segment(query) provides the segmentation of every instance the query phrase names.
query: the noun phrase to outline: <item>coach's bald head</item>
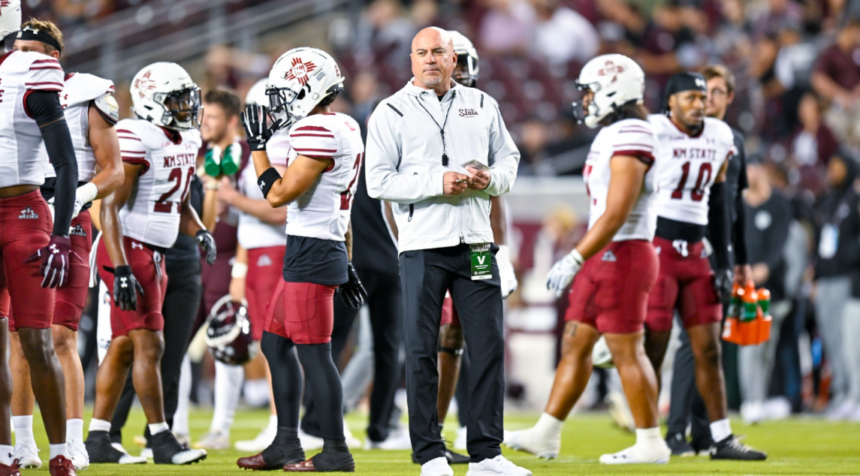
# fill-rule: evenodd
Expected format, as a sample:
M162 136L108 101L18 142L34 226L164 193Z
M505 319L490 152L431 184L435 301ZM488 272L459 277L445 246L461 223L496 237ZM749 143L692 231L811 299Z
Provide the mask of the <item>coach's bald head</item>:
M444 94L451 86L451 77L457 62L457 56L453 48L453 42L451 34L446 30L436 27L430 27L420 30L412 42L411 58L412 62L412 71L415 78L414 84L419 87L436 90L437 94Z

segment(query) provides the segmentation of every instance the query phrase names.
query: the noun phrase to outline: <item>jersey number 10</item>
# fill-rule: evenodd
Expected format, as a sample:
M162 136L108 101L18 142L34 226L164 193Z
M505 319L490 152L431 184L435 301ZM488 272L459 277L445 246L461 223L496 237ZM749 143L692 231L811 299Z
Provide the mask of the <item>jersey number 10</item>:
M695 187L691 190L690 194L692 201L698 202L703 199L705 192L705 188L711 180L712 176L712 164L709 162L702 162L699 169L698 176L696 180ZM671 199L682 199L687 180L690 172L691 162L685 162L682 166L682 175L679 183L676 189L671 194Z

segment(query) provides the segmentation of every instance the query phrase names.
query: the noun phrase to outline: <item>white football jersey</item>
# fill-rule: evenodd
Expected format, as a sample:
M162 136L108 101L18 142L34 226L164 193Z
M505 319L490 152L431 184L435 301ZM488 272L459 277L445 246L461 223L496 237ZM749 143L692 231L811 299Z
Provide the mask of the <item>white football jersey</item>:
M93 75L80 73L71 73L66 76L63 90L59 95L71 136L78 165L78 182L90 182L96 173L96 160L88 139L89 127L89 105L95 100L105 98L106 102L116 104L112 96L114 92L114 82ZM47 165L45 177L55 177L56 173L47 158L47 153L43 145L41 152ZM116 123L115 119L102 112L103 117L110 123Z
M301 120L292 126L289 133L290 146L295 152L289 159L290 165L298 155L316 158L333 158L334 164L320 175L308 191L289 205L286 231L288 235L308 237L336 241L344 241L348 227L353 196L357 187L359 173L364 154L364 146L358 124L349 116L338 113L312 115Z
M29 91L53 91L60 92L63 88L64 73L58 61L51 57L34 52L11 51L0 57L0 175L0 188L18 185L43 185L45 173L44 157L38 153L43 146L42 136L37 124L27 111L26 98Z
M134 191L128 202L119 212L124 235L148 244L168 248L172 246L178 234L181 206L188 194L190 183L195 173L198 151L202 143L199 131L193 130L179 133L180 140L175 143L171 137L174 133L141 119L125 119L116 124L122 158L124 162L143 165Z
M286 242L284 235L284 225L279 226L271 225L248 213L239 212L238 229L238 239L241 246L246 249L251 249L275 246L284 246ZM266 151L272 165L287 165L291 153L288 131L282 130L275 133L266 146ZM253 160L249 159L248 163L241 171L238 180L238 186L239 192L251 199L258 200L266 200L257 184L257 176Z
M704 127L697 137L692 137L678 129L667 116L655 114L648 117L659 140L661 149L659 187L657 203L658 215L668 219L700 225L708 225L708 202L711 187L725 161L737 153L731 128L723 121L713 118L705 118Z
M611 175L610 160L617 155L633 156L651 166L645 174L643 187L639 197L626 221L615 235L612 241L641 240L653 241L656 228L657 215L655 205L655 198L657 186L657 174L660 146L652 128L647 122L637 119L626 119L602 128L591 145L583 173L590 200L589 230L605 212Z

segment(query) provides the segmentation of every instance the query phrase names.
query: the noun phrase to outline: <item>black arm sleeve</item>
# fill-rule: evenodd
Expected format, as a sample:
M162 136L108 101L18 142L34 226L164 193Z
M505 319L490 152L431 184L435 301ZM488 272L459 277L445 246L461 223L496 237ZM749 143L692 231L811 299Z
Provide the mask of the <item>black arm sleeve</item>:
M741 193L738 193L735 200L736 219L734 224L733 243L733 247L735 260L735 264L740 265L745 265L749 263L747 248L746 221L746 207Z
M709 214L708 218L709 234L714 250L717 269L725 269L730 267L729 254L730 232L729 224L728 205L726 195L726 186L724 182L712 184L709 202Z
M26 106L29 113L36 121L40 128L49 158L56 172L54 228L52 234L60 236L68 236L75 203L75 197L78 175L77 164L74 152L74 148L58 95L55 91L30 91L26 99Z

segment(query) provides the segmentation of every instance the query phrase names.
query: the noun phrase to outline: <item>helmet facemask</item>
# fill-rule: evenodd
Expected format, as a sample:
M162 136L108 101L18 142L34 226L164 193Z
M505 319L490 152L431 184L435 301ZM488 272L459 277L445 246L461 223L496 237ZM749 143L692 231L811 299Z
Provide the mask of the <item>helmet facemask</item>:
M333 94L339 94L343 89L343 84L339 83L330 87L322 97L316 98L313 102L304 101L309 95L316 94L311 91L311 84L306 84L297 91L288 87L283 88L267 87L266 91L269 101L269 110L270 120L277 125L277 129L283 129L288 128L305 117L320 103L327 97Z
M183 131L199 128L202 109L200 94L200 90L197 86L167 93L155 93L153 96L153 102L161 105L163 109L161 123L168 128Z
M602 86L597 82L583 84L576 80L575 83L577 89L583 93L583 99L572 103L574 116L579 124L584 124L590 128L595 128L603 118L612 111L601 111L601 109L595 100ZM593 93L586 110L585 106L584 96L589 93Z
M464 86L472 88L476 87L478 77L477 72L477 65L475 60L471 55L463 53L464 54L458 54L457 63L453 72L452 77L455 81Z

